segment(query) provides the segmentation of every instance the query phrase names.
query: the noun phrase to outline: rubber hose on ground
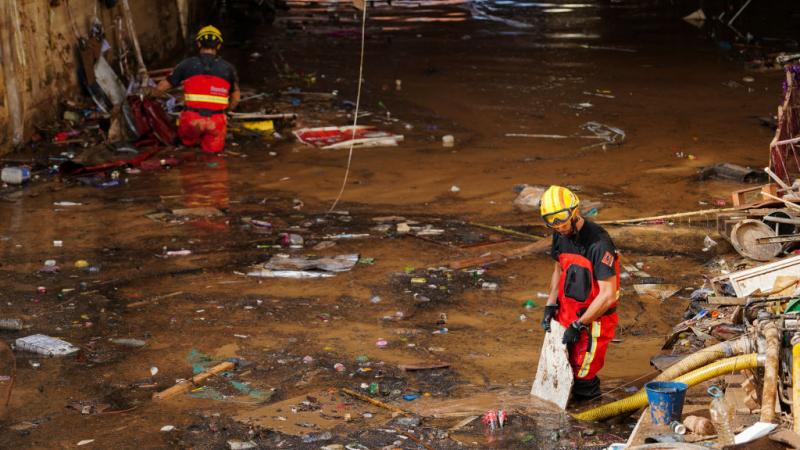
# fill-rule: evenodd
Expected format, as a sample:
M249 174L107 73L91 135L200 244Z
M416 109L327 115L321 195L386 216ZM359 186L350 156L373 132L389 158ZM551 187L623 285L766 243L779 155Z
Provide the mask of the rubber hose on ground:
M745 335L731 341L722 342L700 350L691 354L667 368L658 376L653 381L667 381L672 380L691 371L709 364L720 359L747 353L753 351L749 336Z
M676 378L670 381L684 382L691 387L705 381L723 375L742 370L755 368L763 364L756 353L746 354L720 360ZM636 410L649 404L645 391L640 391L635 394L626 398L591 409L574 415L577 420L586 421L598 421Z

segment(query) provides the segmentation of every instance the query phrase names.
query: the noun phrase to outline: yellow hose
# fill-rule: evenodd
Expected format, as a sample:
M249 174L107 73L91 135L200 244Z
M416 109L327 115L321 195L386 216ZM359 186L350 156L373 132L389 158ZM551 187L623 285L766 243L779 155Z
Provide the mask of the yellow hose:
M793 363L792 364L792 399L793 429L796 433L800 432L800 343L794 343L792 350Z
M698 351L686 357L667 368L658 376L652 381L669 381L696 369L707 365L715 361L725 357L730 357L751 352L752 351L750 337L746 335L735 340L722 342Z
M682 382L688 385L693 386L710 379L737 371L755 368L761 364L756 353L741 355L720 360L700 368L676 378L672 381ZM646 392L642 390L632 396L573 415L575 419L583 421L597 421L602 420L642 408L648 404Z

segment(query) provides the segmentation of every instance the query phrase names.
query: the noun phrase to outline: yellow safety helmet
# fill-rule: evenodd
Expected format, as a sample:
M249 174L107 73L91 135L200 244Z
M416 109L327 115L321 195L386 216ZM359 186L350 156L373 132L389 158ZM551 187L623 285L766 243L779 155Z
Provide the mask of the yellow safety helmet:
M212 25L208 25L199 30L196 36L195 41L202 44L202 43L211 41L212 46L215 40L218 45L223 44L223 40L221 31Z
M579 199L576 194L564 187L551 185L543 194L540 200L540 213L545 222L548 227L555 227L565 223L572 219L575 215L579 205Z

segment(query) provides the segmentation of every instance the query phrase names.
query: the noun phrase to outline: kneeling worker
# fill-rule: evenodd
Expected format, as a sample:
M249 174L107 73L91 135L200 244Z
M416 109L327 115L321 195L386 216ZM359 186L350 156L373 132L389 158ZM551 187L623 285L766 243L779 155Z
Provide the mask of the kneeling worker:
M204 153L218 153L224 150L227 127L226 111L235 109L240 99L240 93L236 71L233 66L217 55L223 43L221 32L213 26L206 26L199 31L195 40L200 54L182 61L167 78L158 83L157 90L166 91L182 83L185 96L185 110L180 114L178 133L183 144L189 146L199 145Z
M544 330L550 332L550 320L555 319L566 328L563 341L567 347L575 381L572 392L574 400L590 399L600 395L600 383L597 373L602 368L609 343L613 339L618 321L616 306L619 295L619 258L614 244L609 235L602 227L583 218L578 210L579 198L568 189L560 186L550 186L540 199L540 212L547 226L555 231L552 243L551 255L556 261L551 280L550 291L542 323Z

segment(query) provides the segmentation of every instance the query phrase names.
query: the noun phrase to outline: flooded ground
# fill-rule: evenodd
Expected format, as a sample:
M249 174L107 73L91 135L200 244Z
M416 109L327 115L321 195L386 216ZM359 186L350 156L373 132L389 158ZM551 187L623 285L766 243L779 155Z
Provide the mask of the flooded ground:
M86 448L226 448L229 440L255 441L261 448L315 448L336 443L356 448L596 448L626 439L631 425L625 421L592 429L527 398L543 335L538 323L552 263L543 253L491 266L484 273L438 270L451 261L527 242L473 226L469 222L500 224L545 237L537 217L511 209L514 184L573 185L582 199L602 202L597 219L627 218L708 208L741 185L720 181L696 182L697 169L723 161L761 167L772 132L753 118L772 114L780 96L780 72L747 73L702 32L656 4L632 1L574 3L407 1L373 5L368 17L362 110L371 113L360 121L405 136L399 147L356 150L347 187L335 213L327 214L344 176L347 153L303 146L282 129L280 138L261 139L236 134L223 157L202 157L184 149L171 152L183 162L171 169L125 175L125 185L102 189L39 179L21 191L8 190L0 207L2 316L23 319L26 330L1 333L5 342L36 332L59 337L81 348L77 357L46 359L21 351L5 357L1 373L17 372L0 439L2 448L71 448L84 439ZM358 72L359 16L351 9L327 3L297 4L271 28L225 29L238 37L224 52L238 66L245 93L278 93L294 87L311 92L338 92L336 99L296 94L250 100L241 109L300 113L297 126L349 125ZM648 362L688 303L679 296L663 301L638 295L629 287L622 292L620 328L601 375L609 398L624 395L627 382L639 387L653 370ZM612 229L627 264L639 262L648 273L688 289L702 284L702 266L725 246L703 253L703 238L714 230L714 222ZM276 255L361 255L356 266L331 278L294 280L246 277L249 268ZM151 402L151 395L224 359L236 357L242 367L170 400ZM587 147L595 141L520 137L508 134L578 135L590 120L625 130L625 144ZM341 394L340 387L359 391L425 417L421 425L392 419L390 411ZM503 406L512 420L503 432L486 433L480 419L448 432L466 417ZM446 230L442 235L418 238L397 231L397 222ZM221 209L222 216L186 219L169 212L202 206ZM303 248L281 247L282 232L302 235ZM449 368L405 372L402 366L437 363ZM143 347L123 345L113 339L142 339ZM454 135L453 148L442 147L443 135ZM188 256L167 256L178 250L192 250ZM368 234L354 239L336 237L342 234Z

